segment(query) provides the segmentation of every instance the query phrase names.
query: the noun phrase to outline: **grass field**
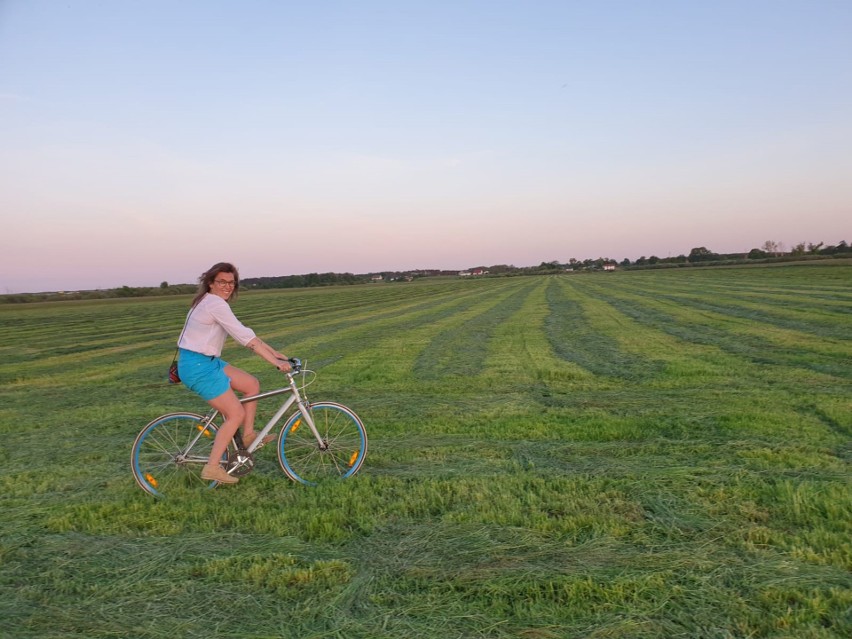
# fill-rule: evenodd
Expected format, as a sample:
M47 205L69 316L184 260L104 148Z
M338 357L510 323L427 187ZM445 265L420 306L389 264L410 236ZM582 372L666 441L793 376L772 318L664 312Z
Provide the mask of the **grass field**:
M816 265L459 280L243 293L234 309L259 335L320 373L308 396L347 403L363 418L370 435L370 453L358 477L309 488L287 481L270 446L260 451L256 470L236 486L156 501L135 486L128 463L133 437L149 420L168 411L206 409L188 390L164 382L189 299L172 298L0 306L0 505L0 636L51 638L274 638L484 637L492 638L849 637L852 630L852 265ZM257 374L267 390L280 379L268 364L230 343L224 358Z

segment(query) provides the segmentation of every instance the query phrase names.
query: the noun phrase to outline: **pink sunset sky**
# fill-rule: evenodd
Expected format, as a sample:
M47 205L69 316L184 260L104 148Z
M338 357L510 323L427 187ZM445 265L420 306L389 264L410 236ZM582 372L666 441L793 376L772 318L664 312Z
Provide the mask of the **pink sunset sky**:
M852 241L852 37L852 2L733 2L373 2L110 2L29 0L0 3L0 131L1 293L192 283L214 261L233 261L245 277L336 271L362 272L504 264L523 266L554 260L678 255L702 245L716 252L745 252L770 240L784 243Z

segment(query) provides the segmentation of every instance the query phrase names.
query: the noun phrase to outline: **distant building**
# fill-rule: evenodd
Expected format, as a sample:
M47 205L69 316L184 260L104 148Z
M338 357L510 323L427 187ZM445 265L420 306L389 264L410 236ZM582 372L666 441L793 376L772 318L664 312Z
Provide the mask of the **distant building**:
M616 264L612 263L607 263L603 265L603 270L606 271L615 271L616 269Z

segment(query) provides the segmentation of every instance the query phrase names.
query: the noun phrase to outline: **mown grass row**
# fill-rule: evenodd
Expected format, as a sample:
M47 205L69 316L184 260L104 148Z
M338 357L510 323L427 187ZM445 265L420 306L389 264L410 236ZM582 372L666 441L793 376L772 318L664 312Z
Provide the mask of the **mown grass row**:
M424 282L300 291L245 292L234 308L265 339L315 364L320 376L308 396L350 403L367 424L372 444L366 465L356 479L309 489L287 483L270 450L261 451L257 469L236 487L156 501L136 489L127 464L133 436L150 418L170 410L204 410L204 404L184 389L166 386L164 378L188 298L0 308L0 435L0 498L6 516L0 524L0 618L11 637L787 637L845 637L850 627L852 392L848 363L852 358L852 267L775 267ZM280 378L264 362L231 345L224 357L254 372L268 389Z

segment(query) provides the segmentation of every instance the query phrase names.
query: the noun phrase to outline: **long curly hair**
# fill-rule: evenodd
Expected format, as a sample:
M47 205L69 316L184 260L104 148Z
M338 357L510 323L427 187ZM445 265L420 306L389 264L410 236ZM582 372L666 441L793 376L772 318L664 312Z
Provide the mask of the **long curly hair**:
M200 276L196 294L192 302L191 307L195 307L210 290L213 282L220 273L226 273L233 274L235 284L231 294L227 301L229 302L237 297L239 289L239 274L237 269L233 264L225 262L221 262L214 265Z

